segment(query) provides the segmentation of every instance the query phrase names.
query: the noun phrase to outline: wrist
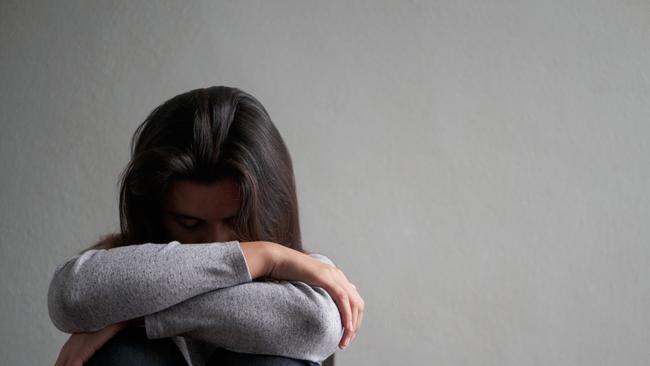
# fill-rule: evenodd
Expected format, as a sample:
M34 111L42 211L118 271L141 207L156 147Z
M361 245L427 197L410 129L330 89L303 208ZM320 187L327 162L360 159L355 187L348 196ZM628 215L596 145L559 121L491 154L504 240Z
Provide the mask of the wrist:
M247 262L250 274L252 279L263 277L269 277L275 267L275 264L277 257L275 246L278 244L264 241L256 241L254 242L240 242L240 246Z
M267 268L268 272L267 272L265 277L276 279L279 279L275 277L278 272L284 258L282 251L285 247L279 244L271 242L266 242L269 244L266 248L267 262L268 266Z

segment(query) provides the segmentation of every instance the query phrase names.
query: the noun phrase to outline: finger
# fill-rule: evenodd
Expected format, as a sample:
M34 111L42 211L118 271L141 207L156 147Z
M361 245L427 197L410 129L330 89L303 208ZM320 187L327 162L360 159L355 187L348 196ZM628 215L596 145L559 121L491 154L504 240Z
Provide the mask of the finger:
M360 304L358 300L355 303L355 319L354 328L355 336L358 331L359 327L360 315Z
M356 314L353 305L354 307L353 298L354 300L353 294L357 291L351 288L351 282L347 278L344 272L340 271L337 273L340 275L341 279L344 284L345 298L347 298L342 301L346 303L345 306L347 307L348 317L345 324L347 324L343 339L342 340L342 349L346 348L354 337L356 332L355 331Z
M348 346L353 334L352 316L349 302L346 300L341 300L344 310L344 335L342 338L340 346L342 350Z
M61 354L60 353L56 361L54 366L63 366L64 364L64 360Z
M350 295L350 302L352 311L353 327L353 332L352 339L355 336L358 328L359 314L359 308L362 301L360 295L359 295L356 287L352 282L346 281L349 287L351 287L349 291Z
M354 304L355 303L351 303L351 310L353 315L352 315L354 320L353 321L351 333L348 343L355 339L356 333L356 310Z
M357 330L361 327L363 320L365 309L365 304L362 299L362 305L359 310L358 326Z
M344 334L339 344L339 348L344 349L348 344L351 336L352 330L351 310L349 302L346 291L341 288L337 293L337 302L342 313L342 322L344 326Z
M360 327L361 327L363 320L364 313L364 309L362 307L359 312L358 325L357 332Z
M67 361L67 356L68 350L66 346L67 345L64 345L61 350L55 362L55 366L64 366Z
M363 305L363 301L360 296L356 290L351 290L350 302L353 315L353 331L351 341L355 338L357 333L360 326L360 315Z
M357 298L356 291L357 290L351 289L350 290L350 297L349 295L352 317L352 331L351 340L356 336L356 332L358 319L358 303L356 299Z

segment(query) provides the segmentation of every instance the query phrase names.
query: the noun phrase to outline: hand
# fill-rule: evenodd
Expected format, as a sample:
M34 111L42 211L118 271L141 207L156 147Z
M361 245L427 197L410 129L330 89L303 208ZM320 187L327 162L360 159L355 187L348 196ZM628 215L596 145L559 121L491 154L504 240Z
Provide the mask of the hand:
M110 325L98 331L92 332L73 333L66 343L64 344L56 361L54 366L80 366L91 358L94 353L98 350L110 339L117 333L128 325L127 321Z
M295 280L302 281L311 285L321 287L329 293L337 304L344 326L344 334L338 346L344 350L355 336L362 323L365 303L357 291L356 286L349 282L344 273L336 267L313 258L308 255L276 243L273 247L273 266L270 272L269 277L281 280Z

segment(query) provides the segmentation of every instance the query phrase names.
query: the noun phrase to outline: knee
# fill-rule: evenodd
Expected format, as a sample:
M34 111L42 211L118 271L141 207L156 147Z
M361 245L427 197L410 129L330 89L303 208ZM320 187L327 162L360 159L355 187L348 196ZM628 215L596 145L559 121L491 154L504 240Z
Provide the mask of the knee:
M128 328L116 334L83 365L88 366L116 366L135 365L158 366L175 366L186 365L184 358L171 339L161 339L149 340L146 336L144 328Z
M224 365L239 366L304 366L319 365L313 362L290 358L279 356L241 353L235 352L221 348L218 348L211 356L207 364L208 366L226 364Z

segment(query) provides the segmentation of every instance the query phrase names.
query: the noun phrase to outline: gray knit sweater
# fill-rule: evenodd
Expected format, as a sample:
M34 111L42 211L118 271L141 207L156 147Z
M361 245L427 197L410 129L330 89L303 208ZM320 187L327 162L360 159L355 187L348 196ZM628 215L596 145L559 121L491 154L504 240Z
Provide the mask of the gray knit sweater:
M175 241L165 244L148 243L105 249L91 249L67 259L56 268L48 292L48 307L51 320L58 329L66 333L96 331L108 325L143 316L148 339L169 337L174 341L190 366L204 366L214 350L219 347L238 352L274 355L306 360L320 363L335 351L344 332L338 308L328 293L320 287L313 287L301 281L253 281L238 240L218 243L184 244ZM332 261L322 254L312 253L311 257L333 265Z

